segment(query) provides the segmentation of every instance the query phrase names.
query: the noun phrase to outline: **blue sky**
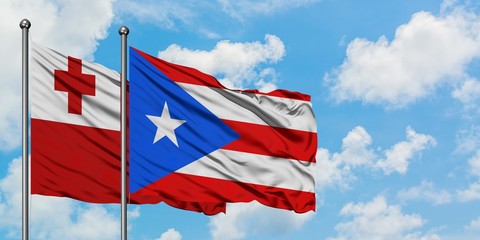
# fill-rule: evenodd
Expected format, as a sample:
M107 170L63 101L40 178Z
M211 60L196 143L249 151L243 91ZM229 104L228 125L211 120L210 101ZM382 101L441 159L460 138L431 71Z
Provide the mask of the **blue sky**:
M23 17L32 21L31 40L68 54L95 61L119 72L120 40L117 31L121 25L130 27L129 45L168 60L198 68L217 77L226 86L238 88L257 88L267 91L277 88L301 92L311 95L318 128L318 145L316 178L317 212L299 215L254 204L229 204L227 214L210 217L169 207L164 204L141 206L129 206L130 239L159 239L163 240L196 239L479 239L480 233L480 6L476 1L444 0L405 1L303 0L214 1L94 0L81 1L65 0L2 0L0 4L0 26L2 30L0 96L0 239L18 239L20 235L20 141L21 31L18 24ZM32 196L32 236L36 239L119 239L119 207L111 205L91 205L68 199Z

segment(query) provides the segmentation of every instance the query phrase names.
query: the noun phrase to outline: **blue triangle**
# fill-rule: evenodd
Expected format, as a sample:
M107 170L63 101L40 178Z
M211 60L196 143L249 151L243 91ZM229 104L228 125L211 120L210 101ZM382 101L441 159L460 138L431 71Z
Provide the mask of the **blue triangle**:
M163 73L133 49L130 49L130 56L130 144L130 160L129 164L130 192L134 192L148 185L202 157L226 145L239 138L240 136ZM187 121L174 131L177 138L178 147L165 136L154 144L153 141L157 128L145 115L161 116L165 101L168 105L171 118Z

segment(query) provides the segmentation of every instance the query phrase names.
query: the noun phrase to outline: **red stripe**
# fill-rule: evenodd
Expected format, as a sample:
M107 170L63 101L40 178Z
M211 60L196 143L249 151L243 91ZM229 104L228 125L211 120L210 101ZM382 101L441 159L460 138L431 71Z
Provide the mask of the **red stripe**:
M267 186L203 177L177 173L173 173L132 194L132 200L136 196L151 196L152 203L163 201L166 199L175 199L180 200L180 203L197 201L203 203L246 202L250 202L255 200L264 205L277 208L292 210L298 213L304 213L312 210L315 211L315 194L311 192L305 192ZM155 198L159 201L154 202Z
M31 118L31 194L68 197L92 203L115 203L119 202L120 190L120 131L115 131L36 119Z
M217 79L210 75L204 73L196 69L172 63L163 60L152 56L141 51L137 49L133 48L136 51L143 57L149 61L153 65L175 82L187 83L192 84L218 88L222 89L226 89ZM275 90L271 92L267 93L263 93L256 90L240 90L237 92L249 92L257 94L287 98L306 101L310 101L311 97L309 95L297 92L293 92L285 90Z
M115 131L55 122L36 119L31 119L32 149L31 157L32 167L32 186L31 190L32 194L67 197L83 201L95 203L118 203L120 194L120 163L119 159L120 147L120 133ZM225 211L225 202L249 202L255 200L267 206L292 210L299 212L306 212L315 209L315 197L313 193L231 181L174 173L131 195L131 203L155 203L164 202L174 207L200 212L210 215ZM256 132L261 132L253 126L248 127ZM227 122L233 126L238 123L232 122ZM236 143L238 147L243 143Z
M317 133L282 128L228 120L221 120L225 123L241 136L240 138L222 148L223 149L238 151L283 158L289 159L300 160L310 162L315 162L315 156L317 148Z

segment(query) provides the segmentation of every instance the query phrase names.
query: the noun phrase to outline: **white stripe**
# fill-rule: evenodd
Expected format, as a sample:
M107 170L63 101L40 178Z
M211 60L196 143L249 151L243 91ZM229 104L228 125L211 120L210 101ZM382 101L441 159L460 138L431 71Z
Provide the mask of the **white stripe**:
M239 121L272 126L312 132L316 132L316 123L310 102L285 98L242 92L183 83L176 83L181 87L199 102L221 119Z
M82 115L72 114L68 114L68 96L66 92L58 91L54 90L54 70L68 70L68 58L61 54L50 49L34 43L32 43L32 78L30 86L31 90L32 118L100 128L114 130L120 130L120 90L119 83L120 75L116 72L98 64L82 61L82 73L87 74L95 75L96 85L96 96L91 96L84 95L82 98Z
M193 175L255 184L308 192L314 192L314 180L313 176L315 163L291 160L268 156L247 153L227 150L217 150L209 154L175 172Z

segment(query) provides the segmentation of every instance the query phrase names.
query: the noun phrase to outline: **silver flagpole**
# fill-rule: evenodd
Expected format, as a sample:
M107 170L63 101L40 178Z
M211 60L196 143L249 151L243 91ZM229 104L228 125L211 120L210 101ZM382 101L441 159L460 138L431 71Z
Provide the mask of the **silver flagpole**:
M19 25L22 30L22 240L29 240L29 197L30 193L29 186L29 165L28 146L29 142L28 125L28 118L29 110L28 106L29 96L29 65L28 67L29 59L29 37L28 35L31 24L28 19L22 19Z
M126 26L122 26L119 30L119 33L121 37L121 240L127 240L127 181L126 176L127 172L126 145L126 109L127 111L126 102L126 91L127 85L126 81L127 71L127 35L129 34L129 30Z

